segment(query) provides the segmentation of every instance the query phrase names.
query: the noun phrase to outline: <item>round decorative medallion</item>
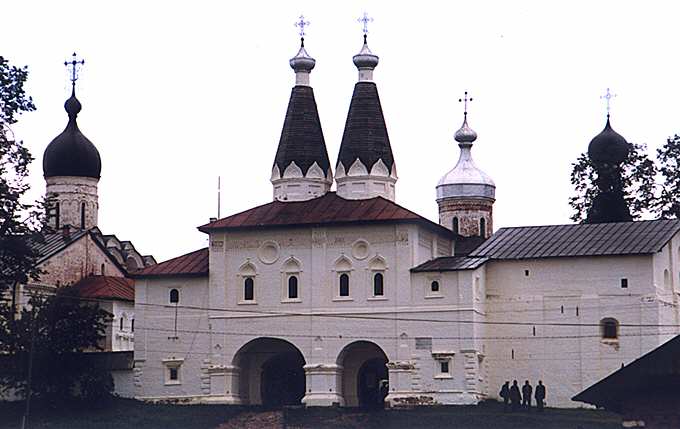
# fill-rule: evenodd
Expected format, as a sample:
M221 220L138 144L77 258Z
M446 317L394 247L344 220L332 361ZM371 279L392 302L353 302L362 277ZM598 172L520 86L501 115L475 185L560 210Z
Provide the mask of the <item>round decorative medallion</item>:
M277 242L271 241L266 241L259 247L258 252L258 257L260 261L266 264L272 264L276 262L279 258L279 252L280 248Z
M360 239L353 243L352 248L352 256L358 260L362 260L368 257L370 250L369 244L366 240Z

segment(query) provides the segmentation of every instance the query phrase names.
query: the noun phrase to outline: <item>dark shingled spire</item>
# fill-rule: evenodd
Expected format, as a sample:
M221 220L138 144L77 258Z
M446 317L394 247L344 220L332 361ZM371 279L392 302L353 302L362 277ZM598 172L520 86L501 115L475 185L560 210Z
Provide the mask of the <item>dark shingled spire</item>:
M95 146L80 131L77 124L76 118L82 107L75 95L75 88L71 96L64 105L69 117L69 121L64 131L49 144L44 152L43 161L44 177L68 176L100 178L101 166L101 161L99 153Z
M293 87L274 164L278 166L281 176L293 160L297 166L301 168L303 175L307 173L312 164L316 162L327 176L330 168L330 163L321 126L313 91L309 86L297 85Z
M369 171L380 158L388 169L392 170L394 160L376 85L372 82L362 81L356 83L350 105L338 158L338 164L341 162L346 172L358 157Z

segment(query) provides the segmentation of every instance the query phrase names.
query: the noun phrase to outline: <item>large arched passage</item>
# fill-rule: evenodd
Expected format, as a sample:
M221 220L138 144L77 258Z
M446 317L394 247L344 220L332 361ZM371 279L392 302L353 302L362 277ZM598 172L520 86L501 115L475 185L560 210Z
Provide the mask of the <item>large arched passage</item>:
M305 393L305 373L303 368L305 364L304 357L297 347L284 340L272 338L259 338L246 343L236 354L233 361L234 365L239 368L238 391L243 404L268 406L275 407L286 405L299 405Z
M342 368L342 392L346 407L359 407L371 409L378 409L383 408L385 398L389 390L388 382L389 380L387 366L388 358L382 349L374 343L366 341L357 341L346 346L339 354L337 362Z

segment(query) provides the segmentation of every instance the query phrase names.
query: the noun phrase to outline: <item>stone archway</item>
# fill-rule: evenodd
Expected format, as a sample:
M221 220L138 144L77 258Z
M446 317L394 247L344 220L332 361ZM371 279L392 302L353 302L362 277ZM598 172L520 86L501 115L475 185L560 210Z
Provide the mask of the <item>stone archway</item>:
M305 392L305 373L303 368L305 364L304 357L298 348L289 342L281 339L264 337L252 340L239 349L234 358L233 363L239 369L238 388L241 403L248 405L263 405L271 407L300 404Z
M339 354L337 362L342 368L342 393L346 407L359 407L371 409L378 409L383 408L385 398L389 390L387 383L389 379L387 366L388 358L382 349L374 343L367 341L356 341L346 346Z

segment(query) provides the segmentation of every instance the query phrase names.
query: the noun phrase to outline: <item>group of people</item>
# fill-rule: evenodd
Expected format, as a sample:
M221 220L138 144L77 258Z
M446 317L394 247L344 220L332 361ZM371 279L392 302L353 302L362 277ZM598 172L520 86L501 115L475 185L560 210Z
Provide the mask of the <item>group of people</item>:
M526 380L520 391L517 380L514 380L511 387L509 381L507 381L503 385L499 394L504 402L504 410L506 413L509 409L513 412L519 411L520 407L525 409L525 410L530 412L532 400L532 393L534 393L534 397L536 401L536 407L539 412L543 411L545 396L546 398L546 389L541 380L538 381L538 385L536 385L535 392L528 379Z

